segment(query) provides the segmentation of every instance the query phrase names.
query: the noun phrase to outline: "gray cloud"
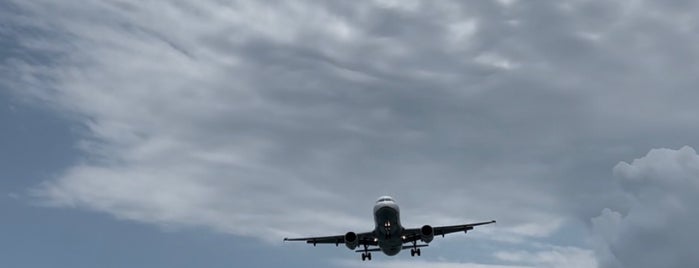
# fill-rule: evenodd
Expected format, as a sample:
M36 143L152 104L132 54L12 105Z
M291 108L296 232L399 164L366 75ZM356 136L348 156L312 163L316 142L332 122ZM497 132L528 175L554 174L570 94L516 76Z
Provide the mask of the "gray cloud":
M584 250L579 248L567 247L547 247L529 251L520 250L518 251L499 251L494 253L495 258L505 263L503 264L487 264L467 262L444 261L446 260L433 261L411 260L407 261L397 260L391 260L387 261L379 260L368 263L360 263L340 260L336 262L342 267L358 267L361 265L372 267L424 267L447 268L455 267L476 268L513 268L536 267L546 268L563 267L597 267L597 263L594 254L591 250Z
M223 232L275 240L284 235L332 233L371 228L369 208L375 196L392 193L403 205L405 222L417 225L498 218L498 226L474 238L520 244L522 252L531 252L528 238L553 244L550 238L575 221L585 223L608 207L608 215L635 205L625 198L626 189L611 181L610 168L621 159L633 158L652 148L695 144L698 131L692 118L696 111L696 30L696 6L689 2L529 1L416 2L409 4L384 1L355 3L333 2L266 3L257 1L203 2L195 6L176 2L16 2L12 4L19 12L3 15L7 33L30 55L47 55L40 61L17 56L2 62L2 81L18 93L53 106L86 127L81 144L86 160L33 190L46 203L109 213L121 218L169 226L205 226ZM567 234L565 245L587 248L586 233Z
M594 254L591 250L587 250L573 247L554 247L546 249L531 252L529 251L511 251L496 252L495 256L499 259L509 262L525 264L531 265L533 267L589 267L598 267L598 264Z

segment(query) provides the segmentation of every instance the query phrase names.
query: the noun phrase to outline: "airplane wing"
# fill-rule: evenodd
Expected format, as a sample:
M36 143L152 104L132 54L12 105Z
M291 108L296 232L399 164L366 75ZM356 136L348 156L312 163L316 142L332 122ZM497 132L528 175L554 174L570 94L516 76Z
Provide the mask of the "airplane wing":
M497 222L494 220L491 221L474 223L460 225L442 226L433 227L434 236L440 235L443 237L447 234L457 232L462 232L460 231L466 232L473 229L476 226L491 224ZM406 229L402 232L405 237L404 242L411 242L415 241L420 240L421 236L421 228L413 228L409 229Z
M317 245L315 244L334 244L337 246L345 243L344 235L337 235L335 236L312 237L298 238L284 238L284 241L304 241L309 244ZM363 233L357 233L358 245L374 246L378 244L375 238L376 238L373 232L367 232Z

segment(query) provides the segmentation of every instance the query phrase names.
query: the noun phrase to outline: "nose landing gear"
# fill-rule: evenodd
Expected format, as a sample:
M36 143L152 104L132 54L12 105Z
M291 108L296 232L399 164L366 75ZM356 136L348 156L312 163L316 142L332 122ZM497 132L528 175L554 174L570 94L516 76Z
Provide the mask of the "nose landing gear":
M384 224L383 226L385 231L385 238L387 239L391 239L391 222L387 220Z

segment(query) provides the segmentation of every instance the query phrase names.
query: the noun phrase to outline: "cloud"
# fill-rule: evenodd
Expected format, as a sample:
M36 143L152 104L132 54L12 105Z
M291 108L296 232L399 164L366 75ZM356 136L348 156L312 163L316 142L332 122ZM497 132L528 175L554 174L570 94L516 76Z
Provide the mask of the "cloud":
M494 253L495 257L503 261L513 263L529 265L533 267L578 267L583 268L598 267L597 259L593 250L584 249L573 247L554 247L549 246L549 249L536 251L503 251Z
M524 268L530 266L517 266L489 264L465 263L440 261L432 262L417 260L411 260L409 261L372 261L368 263L359 263L355 261L337 261L336 263L341 267L385 267L389 268L398 267L404 268L417 267L440 268L453 268L457 267L462 268Z
M686 146L678 150L668 149L653 149L646 155L629 163L621 162L614 167L614 173L625 189L631 204L627 211L619 212L605 208L599 216L592 219L593 227L599 239L601 255L605 259L607 267L686 267L696 265L699 261L693 246L699 238L694 229L699 222L699 211L695 205L699 200L699 156L693 148Z
M85 162L68 169L62 176L39 186L34 193L50 204L108 212L120 218L173 226L206 226L232 234L256 236L273 240L285 235L371 228L368 211L375 196L392 193L414 210L407 222L418 226L426 222L440 224L497 218L506 222L503 227L514 227L509 235L540 236L551 233L557 226L531 228L525 223L535 219L559 220L555 214L539 208L551 205L553 196L539 193L540 185L521 185L510 177L537 179L547 173L547 167L535 162L484 156L482 161L467 152L482 140L489 144L495 129L476 116L463 125L455 115L467 111L460 101L477 102L468 98L472 90L448 87L465 82L478 88L478 77L449 70L448 65L480 72L494 72L478 61L479 51L466 52L474 57L467 61L447 59L438 43L423 41L409 32L430 34L439 39L448 38L443 31L462 20L454 15L444 19L414 11L362 4L339 12L340 7L298 3L274 7L255 2L235 2L231 6L214 3L193 7L167 1L136 5L128 3L15 3L25 13L12 21L55 34L52 40L17 33L18 41L38 53L49 49L60 54L43 65L21 60L11 63L15 73L29 80L15 80L33 96L74 115L87 131L79 146L89 155ZM499 213L515 203L533 207L517 213ZM389 15L410 25L409 31L392 21L374 21ZM445 212L463 209L471 213L467 216L449 217ZM424 51L447 62L419 56ZM464 195L471 196L474 202L457 202ZM447 11L445 6L429 6L436 12ZM465 183L469 187L448 189L455 183ZM441 212L429 212L434 205L445 209ZM42 18L27 22L24 16ZM493 114L494 120L508 115Z
M495 264L447 261L445 260L431 261L427 261L419 259L403 260L373 260L368 263L359 263L355 260L341 260L334 262L341 267L359 267L359 265L371 267L420 267L449 268L454 267L477 268L513 268L536 267L542 268L569 267L580 267L585 268L598 267L594 251L572 247L567 247L545 246L539 245L540 247L532 251L500 251L493 253L494 258L502 263Z
M32 194L45 204L107 213L123 219L172 227L196 226L271 241L291 235L322 235L372 229L370 208L377 195L393 194L402 206L403 223L413 226L497 219L498 225L474 230L472 239L496 243L503 251L537 255L530 243L553 240L585 250L587 233L571 227L602 213L595 230L617 234L616 224L627 220L625 209L645 201L639 197L630 199L642 184L627 182L619 186L610 179L609 166L654 148L694 144L699 130L693 123L697 110L696 43L696 6L688 2L532 1L409 2L383 1L354 3L301 1L279 4L254 1L200 1L197 6L175 1L57 2L41 1L10 1L11 11L1 11L2 32L19 52L2 59L0 82L15 94L50 107L79 126L82 161L33 189ZM615 168L617 176L632 177L652 171ZM650 183L670 189L683 181Z

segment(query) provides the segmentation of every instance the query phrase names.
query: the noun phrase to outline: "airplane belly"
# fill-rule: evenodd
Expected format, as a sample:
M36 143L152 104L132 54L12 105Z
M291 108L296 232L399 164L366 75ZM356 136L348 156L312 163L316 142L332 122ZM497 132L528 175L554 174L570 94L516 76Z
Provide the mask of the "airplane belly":
M383 253L389 256L393 256L398 254L401 251L402 247L402 242L399 237L398 239L385 240L380 242L379 245L380 248Z

